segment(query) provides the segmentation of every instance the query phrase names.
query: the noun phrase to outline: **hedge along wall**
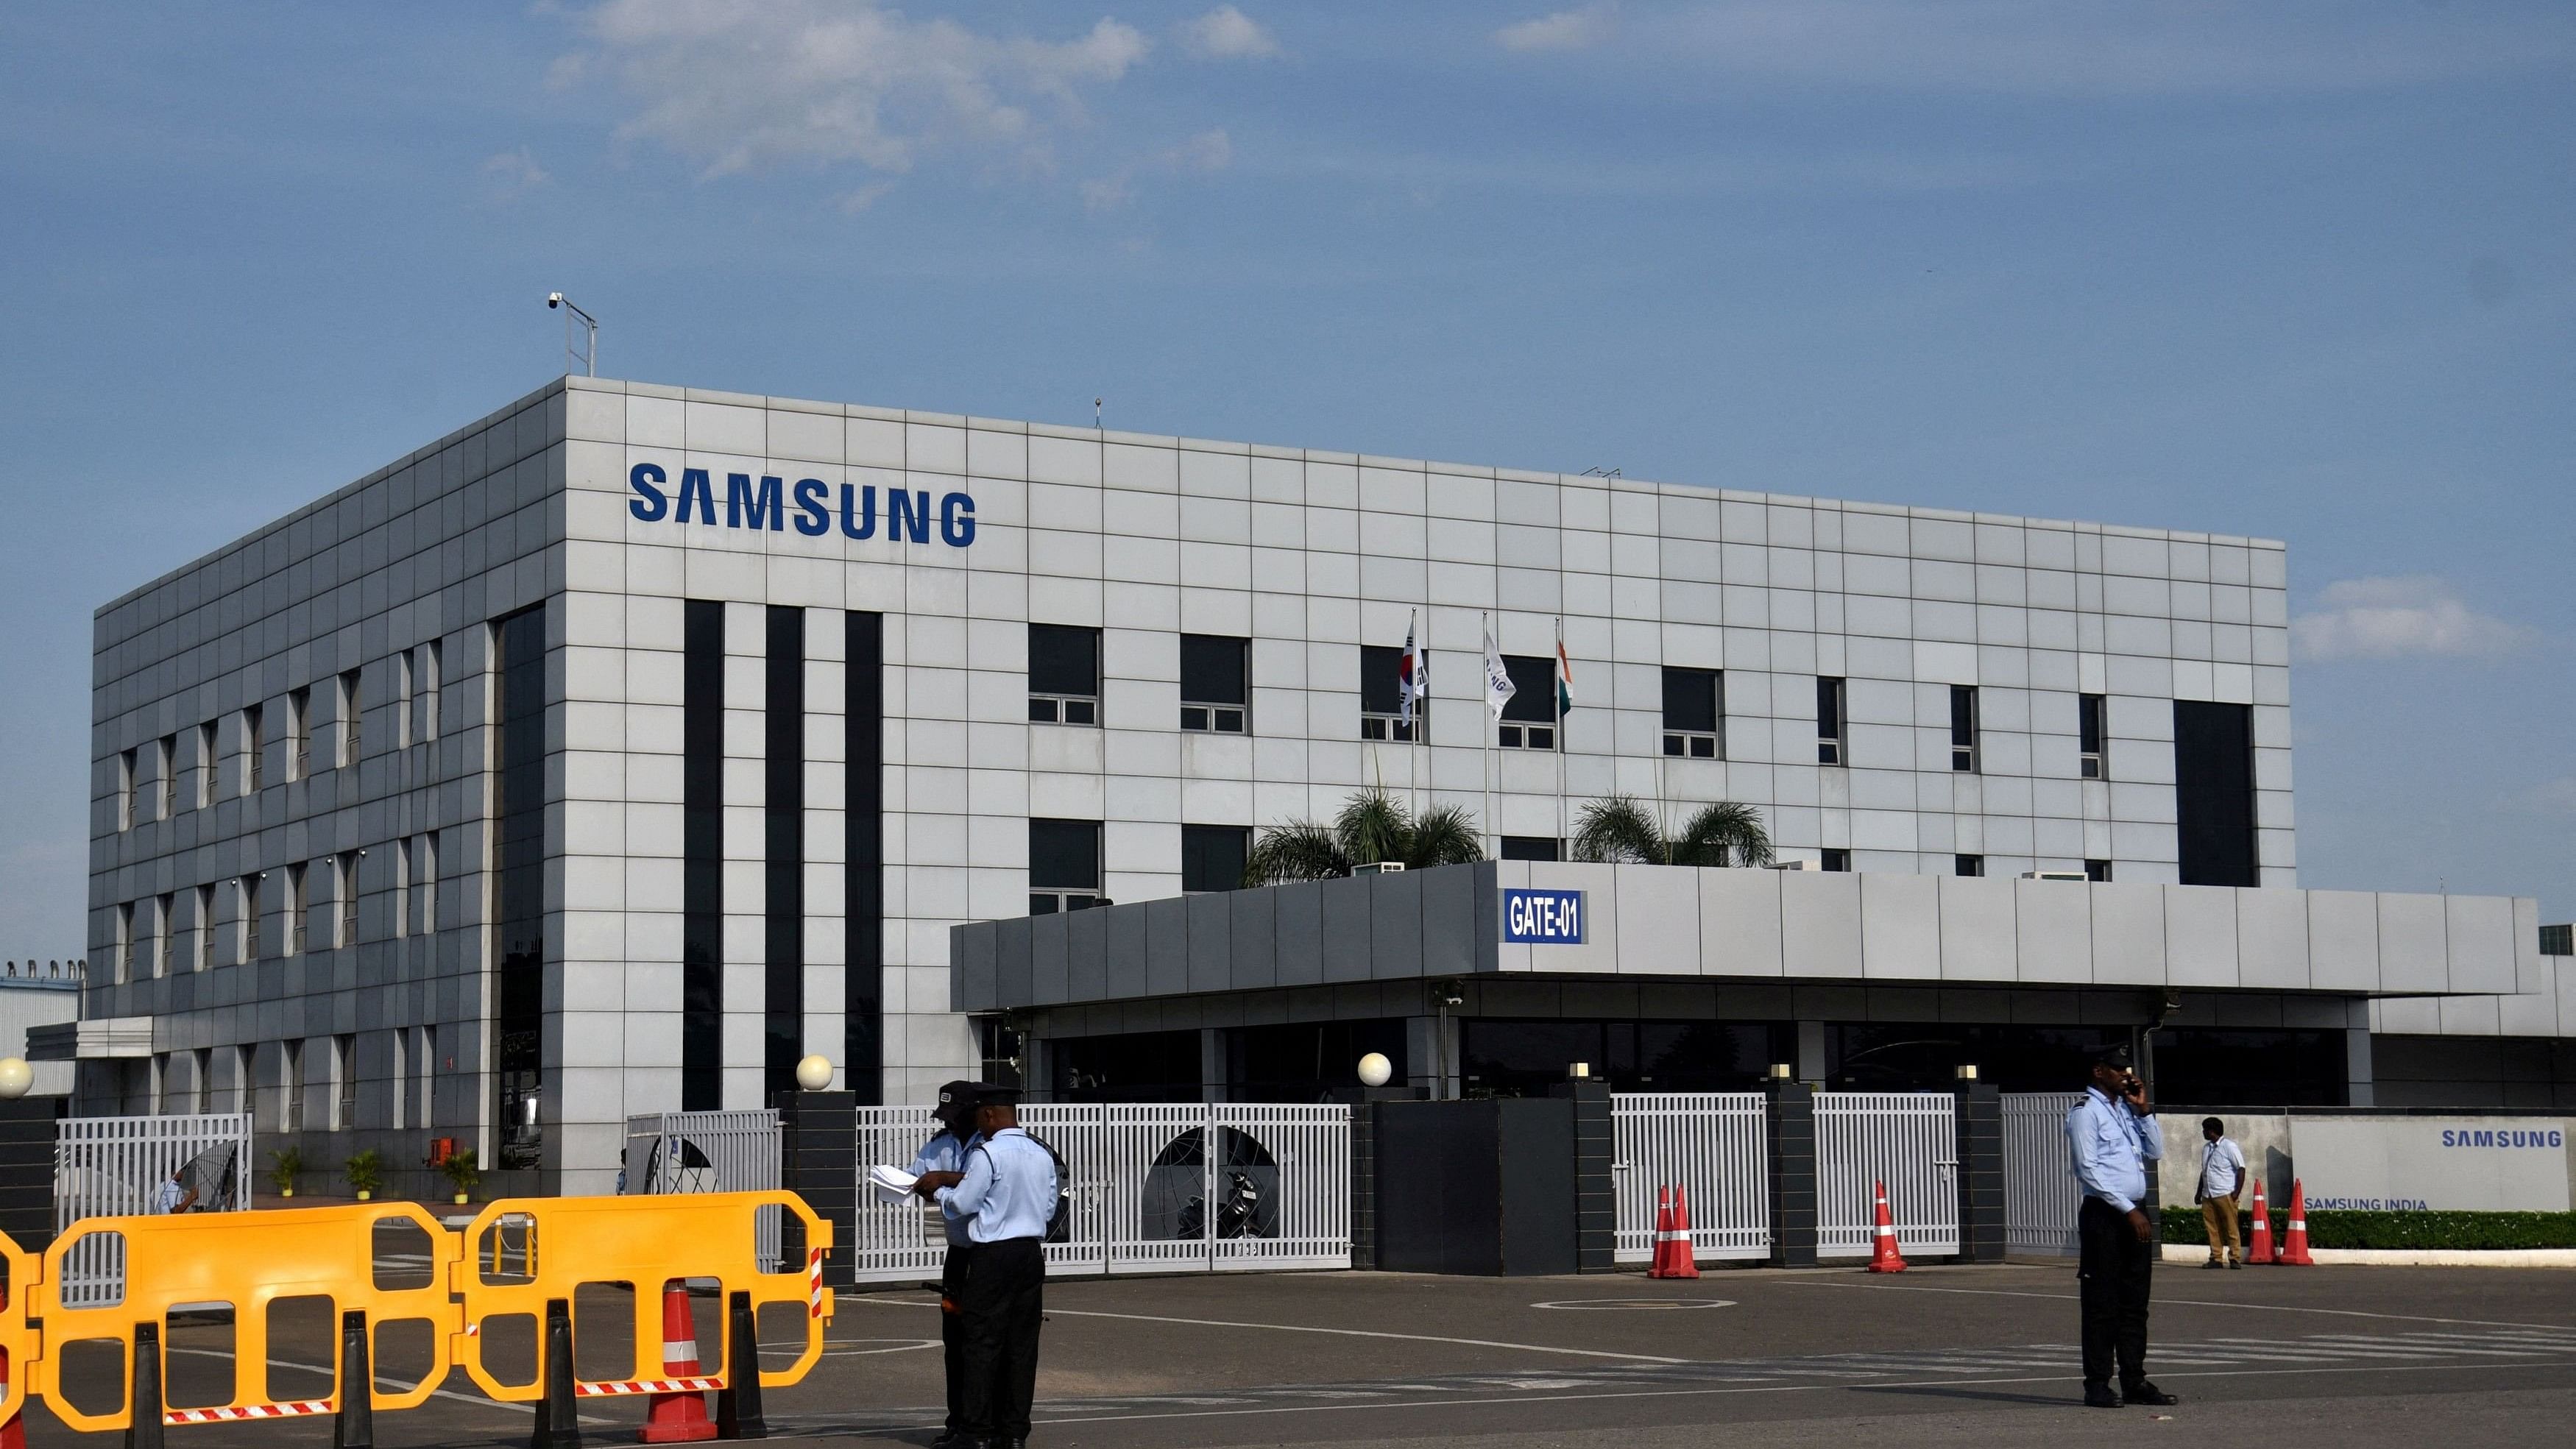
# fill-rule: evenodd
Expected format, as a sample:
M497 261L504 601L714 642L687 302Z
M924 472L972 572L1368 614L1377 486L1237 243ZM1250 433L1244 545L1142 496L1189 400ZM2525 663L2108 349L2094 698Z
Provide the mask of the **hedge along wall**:
M2576 1212L2310 1211L2306 1219L2309 1245L2318 1248L2480 1250L2542 1248L2576 1248ZM2208 1240L2203 1219L2197 1209L2167 1209L2161 1216L2163 1242L2205 1246ZM2286 1239L2288 1213L2277 1208L2270 1213L2276 1250ZM2240 1233L2251 1229L2251 1212L2244 1215Z

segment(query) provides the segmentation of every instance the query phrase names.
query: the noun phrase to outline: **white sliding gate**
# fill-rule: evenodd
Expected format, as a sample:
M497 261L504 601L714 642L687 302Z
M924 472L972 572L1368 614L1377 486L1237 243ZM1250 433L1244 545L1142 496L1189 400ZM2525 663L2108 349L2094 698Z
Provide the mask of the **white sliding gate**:
M1875 1093L1819 1092L1814 1097L1817 1143L1818 1255L1847 1256L1871 1252L1875 1223L1875 1183L1886 1183L1900 1251L1938 1255L1958 1253L1960 1241L1956 1138L1956 1099L1949 1093Z
M2077 1216L2081 1195L2073 1171L2064 1123L2081 1093L2006 1093L2001 1096L2005 1195L2008 1251L2019 1254L2077 1256Z
M1029 1104L1019 1109L1021 1125L1056 1149L1066 1162L1074 1201L1068 1240L1045 1248L1050 1273L1060 1276L1111 1273L1347 1268L1350 1264L1350 1115L1347 1106L1236 1104ZM936 1276L945 1247L937 1213L914 1202L884 1204L864 1182L865 1169L878 1163L905 1165L938 1128L927 1107L860 1108L857 1153L862 1178L853 1243L858 1282L921 1280Z
M85 1217L152 1215L159 1190L176 1172L199 1196L191 1211L240 1211L250 1207L252 1123L248 1113L69 1118L57 1122L54 1227L58 1235ZM100 1232L86 1236L69 1249L57 1295L66 1307L110 1306L123 1300L123 1236Z
M776 1109L739 1109L641 1114L629 1117L620 1191L636 1195L777 1190L781 1185L781 1127ZM777 1271L781 1251L782 1211L773 1205L755 1211L756 1248L763 1271Z
M1765 1098L1759 1093L1654 1093L1612 1095L1615 1260L1622 1263L1651 1262L1658 1192L1669 1185L1685 1188L1695 1258L1762 1258L1773 1244L1768 1199Z

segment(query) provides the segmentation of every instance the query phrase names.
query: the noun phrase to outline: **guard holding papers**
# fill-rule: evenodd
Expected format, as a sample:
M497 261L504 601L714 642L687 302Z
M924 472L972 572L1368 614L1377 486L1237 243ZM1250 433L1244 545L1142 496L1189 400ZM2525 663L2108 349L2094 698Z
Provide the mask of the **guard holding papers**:
M1018 1089L981 1084L975 1089L977 1142L966 1152L964 1170L923 1173L915 1188L963 1225L967 1240L961 1281L951 1292L962 1346L962 1421L955 1432L957 1449L1019 1449L1028 1437L1035 1382L1045 1271L1043 1248L1060 1201L1058 1161L1054 1152L1017 1126Z
M960 1449L964 1419L963 1389L964 1381L963 1339L956 1305L961 1292L969 1242L963 1221L954 1211L943 1207L942 1216L947 1245L941 1273L942 1331L947 1413L943 1435L934 1442L933 1449ZM943 1129L923 1146L907 1170L916 1179L934 1172L962 1173L966 1155L979 1140L975 1128L977 1082L955 1079L940 1086L934 1112Z

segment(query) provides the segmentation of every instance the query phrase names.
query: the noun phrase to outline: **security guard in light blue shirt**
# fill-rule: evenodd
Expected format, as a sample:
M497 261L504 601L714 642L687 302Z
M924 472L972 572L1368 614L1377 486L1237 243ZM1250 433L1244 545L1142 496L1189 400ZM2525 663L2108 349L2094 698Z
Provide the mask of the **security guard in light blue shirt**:
M2146 1162L2162 1158L2162 1140L2141 1079L2132 1071L2127 1047L2115 1047L2096 1058L2088 1090L2069 1112L2065 1124L2072 1167L2083 1193L2078 1220L2082 1358L2086 1405L2094 1407L2176 1403L2176 1397L2157 1388L2145 1375L2148 1309L2156 1227L2143 1202L2148 1193ZM2116 1394L2109 1385L2115 1359L2122 1385Z
M1018 1449L1029 1436L1045 1275L1043 1247L1059 1198L1057 1157L1017 1125L1015 1088L979 1087L976 1126L981 1138L968 1153L964 1172L925 1174L918 1188L964 1221L970 1243L956 1306L963 1343L963 1418L956 1444L991 1449Z
M956 1303L964 1280L966 1250L970 1245L963 1218L943 1204L942 1219L948 1246L941 1270L942 1315L941 1321L947 1407L945 1431L933 1449L957 1449L964 1412L963 1394L964 1376L963 1339ZM940 1086L934 1112L943 1129L923 1146L907 1170L917 1178L932 1173L963 1173L968 1152L981 1140L974 1127L978 1082L956 1079Z

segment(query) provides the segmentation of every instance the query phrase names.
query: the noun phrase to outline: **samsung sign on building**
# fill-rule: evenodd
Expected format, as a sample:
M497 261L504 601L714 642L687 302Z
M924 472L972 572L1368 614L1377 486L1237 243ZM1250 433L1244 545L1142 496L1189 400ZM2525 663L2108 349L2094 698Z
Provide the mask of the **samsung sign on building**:
M1504 941L1509 943L1581 945L1584 941L1584 891L1508 888L1504 892Z
M2345 1118L2297 1115L2291 1119L2291 1148L2296 1171L2304 1181L2310 1210L2439 1210L2564 1212L2570 1207L2569 1130L2565 1119L2398 1117Z
M726 474L718 509L718 492L709 469L685 468L674 490L665 467L645 461L631 468L629 512L637 521L691 523L712 527L794 532L818 539L835 531L854 541L878 537L880 491L875 485L830 484L809 477L789 484L779 475ZM974 498L961 490L942 495L934 512L930 492L886 489L883 495L883 530L888 542L930 544L935 521L937 541L951 547L970 547L976 531Z

